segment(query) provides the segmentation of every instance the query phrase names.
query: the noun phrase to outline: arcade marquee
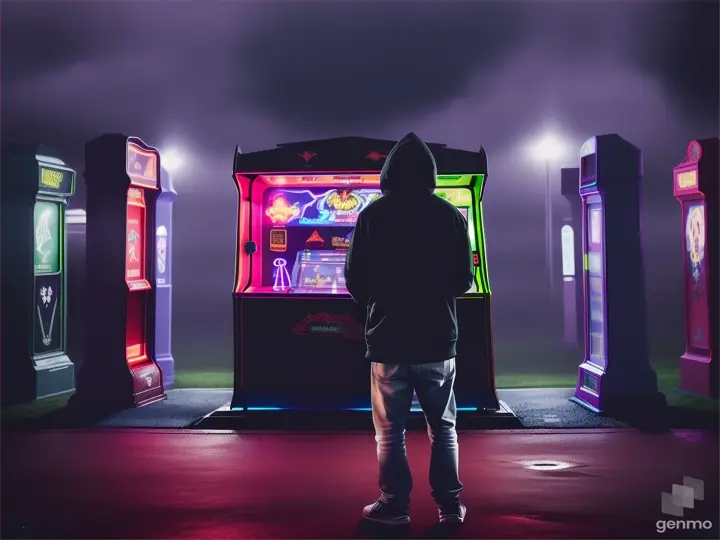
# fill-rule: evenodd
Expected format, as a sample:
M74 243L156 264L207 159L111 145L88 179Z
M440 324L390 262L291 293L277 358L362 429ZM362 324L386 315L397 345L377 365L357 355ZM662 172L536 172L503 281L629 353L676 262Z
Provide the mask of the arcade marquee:
M353 137L278 145L277 149L243 154L237 149L234 165L234 179L239 195L236 268L233 296L234 318L235 384L231 406L205 419L205 427L235 418L279 417L282 413L339 414L358 413L369 420L369 363L365 358L364 325L365 313L348 294L343 273L347 250L359 213L381 195L379 180L384 160L396 142ZM499 422L519 424L516 417L497 398L494 379L490 292L485 252L482 201L487 174L486 155L482 148L477 152L451 149L439 144L428 144L436 160L438 171L436 194L458 207L468 221L475 266L475 281L472 289L458 300L459 338L456 361L459 375L455 388L460 418L480 418L487 423ZM414 231L399 224L395 235L399 246ZM414 264L434 265L431 254L426 261L408 261L407 272L412 272ZM388 280L403 280L403 275L387 276Z

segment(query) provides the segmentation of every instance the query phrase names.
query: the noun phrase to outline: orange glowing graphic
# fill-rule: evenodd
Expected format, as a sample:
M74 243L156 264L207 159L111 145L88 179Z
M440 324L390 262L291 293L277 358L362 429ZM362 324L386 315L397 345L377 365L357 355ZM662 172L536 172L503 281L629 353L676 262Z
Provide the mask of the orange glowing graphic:
M267 209L265 213L271 220L273 224L285 224L295 217L299 215L300 211L295 204L291 206L283 196L278 196L273 199L272 205Z
M330 194L327 198L326 203L329 208L341 211L349 211L360 206L362 200L354 193L348 189L340 189Z

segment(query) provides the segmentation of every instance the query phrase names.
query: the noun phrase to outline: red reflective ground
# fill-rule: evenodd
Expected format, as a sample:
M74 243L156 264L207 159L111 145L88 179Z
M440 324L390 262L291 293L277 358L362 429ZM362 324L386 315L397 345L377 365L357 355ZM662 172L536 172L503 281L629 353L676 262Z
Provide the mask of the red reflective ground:
M347 538L373 534L387 537L389 533L358 528L359 510L376 497L376 467L374 442L370 433L214 433L186 431L96 430L10 434L3 438L2 475L3 537L99 538ZM464 500L468 507L468 520L456 536L471 538L657 538L655 521L664 518L660 512L661 493L688 476L705 480L705 500L686 512L686 519L714 519L717 527L718 475L718 437L693 431L653 435L631 431L576 431L461 432L461 477L465 485ZM416 485L411 513L413 522L407 535L414 538L447 533L432 530L436 517L427 486L429 448L423 432L409 433L409 453ZM527 470L518 461L557 460L574 464L570 469L552 472ZM667 531L662 537L717 537L717 528L710 531Z

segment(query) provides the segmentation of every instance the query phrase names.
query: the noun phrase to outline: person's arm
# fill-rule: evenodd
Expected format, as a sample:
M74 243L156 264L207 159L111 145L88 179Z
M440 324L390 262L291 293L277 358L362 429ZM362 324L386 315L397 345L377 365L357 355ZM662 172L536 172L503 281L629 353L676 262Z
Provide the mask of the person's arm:
M358 304L366 306L369 298L369 275L370 253L369 238L362 213L360 213L352 237L345 264L345 268L344 272L346 288Z
M472 287L474 280L474 268L472 252L468 230L468 226L467 222L462 215L458 212L456 219L456 231L457 239L455 243L455 249L453 265L454 272L453 287L454 296L459 296L465 293Z

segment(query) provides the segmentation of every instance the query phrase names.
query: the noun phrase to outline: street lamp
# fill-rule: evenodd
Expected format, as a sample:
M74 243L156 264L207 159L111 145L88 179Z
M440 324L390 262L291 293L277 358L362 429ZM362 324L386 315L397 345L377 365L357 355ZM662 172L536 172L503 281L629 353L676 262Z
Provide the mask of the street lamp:
M181 153L175 148L172 148L161 151L161 160L162 166L172 173L177 171L181 169L185 164L185 160Z
M553 219L551 186L550 175L550 163L560 158L564 150L564 146L560 138L551 133L547 133L538 139L531 149L534 158L538 161L544 162L545 166L545 174L546 178L545 195L545 263L550 295L554 294L554 274L553 253L554 249L553 242L552 223Z

